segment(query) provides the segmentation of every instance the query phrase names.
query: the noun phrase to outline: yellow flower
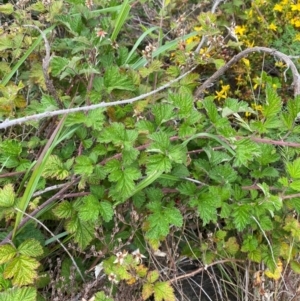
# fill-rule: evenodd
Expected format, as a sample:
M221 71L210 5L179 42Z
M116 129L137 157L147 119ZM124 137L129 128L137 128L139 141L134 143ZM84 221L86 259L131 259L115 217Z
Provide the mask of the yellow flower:
M217 90L216 93L215 99L220 100L223 98L225 99L226 98L228 93L230 89L230 85L222 85L222 87L221 91L218 92Z
M299 19L295 21L294 26L296 27L300 27L300 20Z
M300 33L297 33L294 39L294 41L300 41Z
M223 91L227 97L227 93L228 93L230 89L230 85L225 85L227 86L222 85L222 90L220 91Z
M273 11L277 11L282 12L283 10L283 6L280 4L276 4L273 9Z
M292 11L300 11L300 3L296 3L298 4L293 4L291 5Z
M268 28L271 30L276 31L277 30L277 26L273 23L271 23Z
M282 68L287 66L281 61L277 61L276 63L275 61L275 66L281 68ZM300 34L298 34L299 36L299 41L300 39Z
M235 34L240 35L240 36L244 35L245 31L246 31L246 27L244 25L242 26L235 26L234 30Z
M250 48L254 47L254 41L250 42L249 40L245 40L244 42L247 47Z
M244 63L247 68L250 68L250 61L248 59L244 58L242 58L243 63Z
M195 29L193 30L197 31L201 31L202 30L202 26L197 26L193 28Z
M215 100L216 98L219 102L223 97L225 100L226 96L222 90L220 91L218 92L217 90L216 93Z

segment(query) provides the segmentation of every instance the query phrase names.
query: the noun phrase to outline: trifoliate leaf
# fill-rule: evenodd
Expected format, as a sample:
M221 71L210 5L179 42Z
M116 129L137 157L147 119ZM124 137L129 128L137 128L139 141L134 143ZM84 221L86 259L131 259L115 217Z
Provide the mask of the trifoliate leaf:
M48 159L43 170L43 174L42 172L43 177L48 178L55 178L58 180L63 180L69 176L69 172L61 161L59 157L55 155L51 155Z
M73 210L72 205L67 201L62 201L54 210L53 208L53 212L57 217L62 218L70 218L72 214Z
M131 79L125 74L120 72L118 67L114 66L108 67L104 75L104 84L109 94L110 93L115 89L122 90L132 91L136 90Z
M20 245L18 248L18 252L21 254L33 257L35 257L39 256L43 254L43 249L41 245L37 240L33 239L27 239L27 240L20 244Z
M88 221L95 222L98 218L100 209L99 202L95 196L91 195L87 196L82 199L83 203L82 204L79 208L78 215L79 218L84 221Z
M66 222L65 227L66 225L66 230L71 233L74 233L74 238L76 243L77 242L81 249L84 249L91 241L94 237L94 225L91 223L84 221L80 219L76 216L74 216L74 217Z
M11 259L17 254L17 250L11 245L7 245L9 244L0 246L0 264L2 264L9 261Z
M139 179L141 176L140 170L136 168L130 167L122 169L116 170L110 173L109 177L109 181L116 182L116 190L122 195L125 199L127 195L128 197L134 189L135 185L134 181Z
M24 255L20 255L12 260L8 263L3 274L5 278L12 278L12 281L13 285L20 286L29 285L27 284L32 284L37 277L37 273L36 270L40 264L39 263L38 261L28 256Z
M80 156L78 156L75 160L74 170L75 174L79 174L81 175L83 174L88 175L92 174L94 167L94 163L89 157L82 155Z
M8 208L13 206L15 201L15 196L14 189L12 184L6 184L3 189L0 189L0 207L4 207Z
M174 301L176 300L174 292L174 290L170 284L169 282L156 282L154 285L153 289L154 291L154 295L155 301Z

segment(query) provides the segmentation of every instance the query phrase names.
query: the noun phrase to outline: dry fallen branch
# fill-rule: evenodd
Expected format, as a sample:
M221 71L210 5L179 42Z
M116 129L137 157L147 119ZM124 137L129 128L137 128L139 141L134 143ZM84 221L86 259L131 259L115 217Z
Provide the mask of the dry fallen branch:
M73 113L81 111L88 111L100 108L108 107L126 104L132 103L146 98L155 94L169 87L173 84L179 81L193 71L197 67L193 67L192 69L175 79L160 87L150 92L130 99L111 102L102 102L99 104L68 109L64 109L53 111L46 112L42 113L11 120L7 119L0 124L0 129L4 129L15 125L19 125L31 121L37 121L44 118Z
M285 62L288 68L290 68L292 72L293 79L294 95L295 97L300 94L300 76L298 71L294 63L289 56L277 50L265 47L252 47L254 48L249 48L242 51L236 55L222 67L218 70L209 78L196 90L195 95L197 97L201 97L205 90L208 88L220 77L234 64L238 62L241 59L247 56L248 54L256 52L264 52L274 56Z

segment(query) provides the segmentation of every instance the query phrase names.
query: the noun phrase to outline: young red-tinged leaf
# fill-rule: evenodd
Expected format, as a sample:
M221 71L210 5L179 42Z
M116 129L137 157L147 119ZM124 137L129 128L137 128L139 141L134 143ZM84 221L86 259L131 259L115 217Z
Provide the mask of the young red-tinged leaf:
M17 251L12 245L6 244L8 245L4 245L0 246L0 264L2 264L9 261L10 260L16 255Z
M3 189L0 189L0 207L9 207L13 206L15 200L15 196L14 189L12 184L6 184Z
M154 284L154 293L155 301L163 301L161 300L169 301L173 301L177 300L175 298L174 290L170 284L169 282L158 282Z
M7 264L3 274L5 278L12 278L12 281L13 285L20 286L27 285L33 283L37 276L36 268L37 269L39 265L40 265L38 261L28 256L24 255L20 255Z
M154 270L155 271L150 271L147 276L147 280L151 283L153 283L158 280L159 276L159 275L158 271Z
M33 239L29 239L25 241L18 247L18 250L21 254L33 257L35 257L39 256L43 254L43 249L39 242L37 240Z
M146 283L143 285L142 292L142 296L143 300L146 300L154 293L153 286L151 283Z

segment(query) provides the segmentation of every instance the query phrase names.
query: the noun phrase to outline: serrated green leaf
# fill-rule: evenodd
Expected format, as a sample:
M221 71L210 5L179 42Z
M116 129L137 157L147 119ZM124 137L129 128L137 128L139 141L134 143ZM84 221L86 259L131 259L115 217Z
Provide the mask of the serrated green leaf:
M216 123L220 116L218 113L216 106L214 103L214 98L212 97L206 97L202 102L204 109L206 110L209 117L211 121L211 122Z
M237 238L235 237L231 237L225 242L225 246L224 247L227 252L232 255L236 254L239 250L240 247L237 241Z
M13 258L17 254L17 250L11 245L4 245L0 246L0 264L7 262Z
M197 187L194 183L190 182L185 182L178 185L177 189L181 194L189 196L194 196L196 195Z
M223 165L219 165L214 167L209 173L209 177L217 182L222 184L235 182L237 178L237 172L232 168L230 164L226 163Z
M268 118L276 116L281 110L282 104L282 102L275 89L268 84L266 88L266 103L264 106L263 104L262 113L264 116L264 117Z
M98 219L100 209L99 202L93 195L88 195L90 196L83 197L82 200L82 204L79 208L78 212L78 216L81 220L85 221L89 221L94 222Z
M135 185L134 181L139 179L141 176L139 169L131 167L130 167L119 170L116 170L110 173L109 177L109 181L116 182L116 190L120 193L123 198L125 198L130 195L134 189Z
M171 207L161 208L161 201L155 201L148 204L147 206L153 213L146 219L149 223L149 229L146 234L147 238L152 239L159 239L166 236L169 232L170 225L174 225L178 227L182 227L183 220L182 216L180 212L177 208Z
M100 108L99 109L91 110L87 115L85 121L85 123L87 127L91 127L92 129L100 131L103 127L103 124L105 119L103 113L104 113L104 109Z
M299 262L293 260L293 261L290 262L290 265L292 269L295 273L300 274L300 263L297 263Z
M13 285L20 286L29 285L27 284L32 284L37 277L37 273L36 270L39 266L40 265L38 261L28 256L24 255L21 255L11 260L7 265L4 272L4 277L9 279L12 278L12 281Z
M171 171L172 166L171 161L169 158L162 154L154 154L156 155L152 155L147 158L148 163L147 166L147 173L150 174L156 171L161 172L165 172L167 173Z
M69 60L63 57L54 56L51 60L50 63L51 68L51 72L53 75L54 76L59 76L64 69L65 69L69 62Z
M101 201L99 205L99 210L100 214L105 222L107 222L111 221L114 214L113 208L111 204L111 203L105 201Z
M102 292L97 292L95 295L95 300L93 301L115 301L111 298L107 297L105 293L101 291Z
M73 209L71 203L67 201L62 201L54 210L53 208L53 212L57 217L62 218L70 218L73 212Z
M213 196L208 193L203 193L198 196L198 198L192 198L189 203L191 207L197 207L197 212L198 210L199 215L203 222L203 225L205 225L212 221L216 223L217 213L217 207L220 205Z
M242 252L247 252L256 250L258 246L258 242L256 238L252 236L251 237L250 235L246 237L243 242L241 249Z
M147 278L146 276L148 282L152 283L156 282L159 278L159 274L158 271L154 270L152 271L151 271L147 274Z
M7 289L3 292L0 292L0 301L21 301L19 300L26 301L36 301L37 299L37 291L35 288L31 287L24 287L20 288L18 287L14 287L16 288L11 288Z
M170 150L169 149L171 145L169 138L169 136L165 133L160 131L149 135L148 137L152 140L153 140L150 147L147 150L147 151L152 152L160 152L162 153L168 150Z
M0 187L0 207L3 207L8 208L13 206L15 202L15 195L14 188L12 184L8 184L4 186L2 190Z
M69 175L69 171L66 169L65 165L61 162L60 158L56 155L50 155L48 159L43 170L42 175L43 177L48 178L55 178L58 180L62 180L66 179Z
M80 15L67 15L59 14L61 15L56 15L56 20L58 21L67 27L70 31L70 32L76 36L81 32L83 26L82 22L81 17Z
M80 175L84 174L87 175L91 175L93 171L94 167L94 163L89 157L82 155L80 156L78 156L75 160L74 170L75 174L80 174Z
M238 231L242 231L250 221L251 215L251 209L250 205L244 204L246 205L237 205L234 207L232 215L234 219L233 220L234 223Z
M288 162L287 165L287 171L291 177L295 179L299 179L300 177L300 158L297 159L292 162Z
M169 282L156 282L154 285L153 289L154 291L154 295L155 301L164 301L162 300L169 301L174 301L176 300L174 292L174 290L170 284Z
M21 154L22 150L22 146L21 146L20 142L19 142L15 140L4 140L0 145L0 154L4 154L6 156L18 156Z
M94 225L88 222L84 221L80 219L76 216L75 216L71 218L73 219L68 220L65 225L66 229L69 233L74 233L74 238L75 242L77 242L81 249L83 249L91 242L94 237Z
M235 142L236 148L236 155L234 163L235 166L240 166L244 165L247 166L249 162L250 161L255 160L253 159L261 155L261 152L259 146L254 142L247 138L245 138Z
M166 122L175 118L174 108L172 105L165 103L156 103L158 104L154 104L152 108L152 112L154 116L155 120L155 122L157 125L161 125L162 123Z
M2 13L6 15L12 14L14 12L14 8L13 4L9 3L2 5L0 5L0 13Z
M41 245L38 240L32 239L27 239L27 240L20 244L21 245L17 248L20 253L21 254L33 257L37 257L43 254L43 249Z
M118 67L114 66L110 66L106 71L104 75L104 84L106 88L108 93L110 93L114 90L121 90L134 91L135 89L134 85L131 79L125 74L120 72Z
M142 290L142 294L143 300L146 300L154 293L153 286L152 284L147 282L148 283L143 284Z

